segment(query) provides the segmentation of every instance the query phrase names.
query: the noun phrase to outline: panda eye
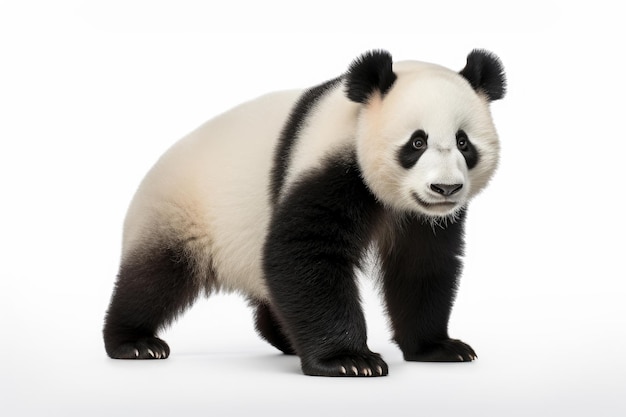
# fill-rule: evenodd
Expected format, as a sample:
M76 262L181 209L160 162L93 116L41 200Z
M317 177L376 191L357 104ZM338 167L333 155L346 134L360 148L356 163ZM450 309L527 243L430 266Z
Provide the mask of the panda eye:
M418 150L422 150L425 146L425 142L424 140L420 138L417 138L413 140L412 145L414 149Z
M465 132L461 131L460 130L457 134L457 146L460 151L467 151L469 147L469 141Z
M412 135L411 140L411 144L414 150L422 150L426 148L427 144L427 136L425 132L421 130L418 130Z

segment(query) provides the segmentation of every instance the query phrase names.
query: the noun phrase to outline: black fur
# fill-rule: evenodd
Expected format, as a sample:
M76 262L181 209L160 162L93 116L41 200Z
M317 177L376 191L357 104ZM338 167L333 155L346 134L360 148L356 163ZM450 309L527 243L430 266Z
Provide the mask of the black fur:
M296 353L287 337L285 335L281 327L275 314L267 303L260 302L256 304L255 319L255 328L262 337L272 345L286 354L292 355Z
M459 148L466 162L468 169L472 169L478 164L480 156L478 151L476 147L472 143L465 132L463 130L459 130L456 135L457 143L463 138L466 142L466 146L463 150L460 146Z
M407 214L401 222L395 221L401 227L393 228L379 242L384 296L394 333L394 339L401 349L406 360L417 361L471 361L477 356L467 344L449 338L447 326L458 283L458 278L462 264L460 259L463 251L463 226L466 213L462 212L457 221L449 223L444 227L434 227L428 222L415 215Z
M392 68L393 64L392 57L387 51L375 50L364 54L353 61L346 74L346 93L348 98L353 101L359 103L366 103L374 92L377 91L384 95L391 87L394 83L397 77Z
M128 359L163 359L169 356L170 351L167 344L156 337L157 331L170 323L181 313L194 302L201 289L193 275L193 267L180 244L164 245L156 245L152 250L128 255L122 262L116 284L105 320L105 324L103 332L106 352L111 358Z
M497 100L503 98L506 92L506 80L504 72L504 68L499 58L492 53L484 50L475 49L468 55L466 65L464 69L460 71L461 75L468 80L471 85L476 91L484 93L491 101Z
M308 90L302 95L293 109L282 131L275 151L271 181L271 185L270 194L272 203L276 202L281 191L284 180L285 174L290 162L291 151L308 116L311 110L320 99L335 86L340 82L341 77L338 77Z
M290 345L301 358L302 369L305 374L330 376L387 374L388 368L384 361L367 347L365 323L355 279L355 268L359 267L373 237L378 241L384 295L394 332L394 337L407 360L432 361L471 361L476 355L470 346L448 337L447 326L456 291L463 247L463 224L465 213L461 212L458 220L443 227L435 227L417 215L406 214L400 220L381 206L363 182L354 153L326 161L326 166L300 180L276 208L264 250L264 270L274 308Z
M355 269L359 266L370 241L374 223L381 208L363 182L353 153L326 162L325 168L310 174L293 186L275 210L264 250L264 269L273 304L293 347L301 359L303 372L308 375L340 376L345 375L383 375L388 373L388 367L377 354L370 352L366 344L366 328L355 278Z
M397 155L398 160L403 168L408 169L412 168L417 162L424 152L426 151L427 147L418 150L414 148L413 143L416 138L420 138L426 142L427 142L428 136L424 131L420 129L413 133L413 134L407 143L398 150Z

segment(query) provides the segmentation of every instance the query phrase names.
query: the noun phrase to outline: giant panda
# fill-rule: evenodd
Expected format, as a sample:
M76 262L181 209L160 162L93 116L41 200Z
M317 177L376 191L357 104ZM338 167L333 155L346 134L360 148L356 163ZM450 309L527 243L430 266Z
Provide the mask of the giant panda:
M156 163L140 185L130 205L124 224L121 264L103 328L106 353L113 359L165 359L171 350L157 335L203 293L207 295L220 290L241 293L254 308L256 328L262 337L285 354L298 355L303 374L321 376L387 376L389 368L380 355L369 350L366 340L366 327L355 274L373 252L394 340L408 361L469 362L477 357L472 347L449 336L447 328L462 265L464 223L469 202L487 185L499 161L499 141L490 112L490 102L504 97L506 85L503 67L498 57L484 50L472 50L460 72L420 61L394 62L388 52L374 49L356 58L343 75L308 89L272 93L243 104L211 120L172 146Z

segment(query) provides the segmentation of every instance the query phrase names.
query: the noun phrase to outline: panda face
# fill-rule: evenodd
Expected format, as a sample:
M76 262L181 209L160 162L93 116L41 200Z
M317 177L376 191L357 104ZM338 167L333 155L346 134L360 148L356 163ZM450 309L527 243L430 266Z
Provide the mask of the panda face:
M404 185L417 204L418 210L430 215L446 215L463 206L468 194L468 170L474 167L478 161L478 152L463 130L459 129L455 135L454 140L448 137L435 137L429 141L430 134L419 128L397 152L397 158L402 168L410 172Z
M381 202L394 209L411 211L430 217L453 217L487 184L497 165L499 149L497 135L491 119L487 97L476 92L462 76L450 70L430 64L420 63L401 63L393 65L397 80L386 94L374 94L362 109L357 134L357 153L365 181Z

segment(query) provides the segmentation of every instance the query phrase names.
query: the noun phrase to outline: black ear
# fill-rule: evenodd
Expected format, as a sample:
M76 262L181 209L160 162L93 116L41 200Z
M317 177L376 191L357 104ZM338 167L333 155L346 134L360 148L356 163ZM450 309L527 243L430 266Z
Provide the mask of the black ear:
M494 54L484 50L475 49L467 56L467 63L464 69L460 71L461 75L468 80L472 87L477 91L485 94L490 101L498 100L504 97L506 90L506 80L503 66L499 58Z
M392 57L388 52L381 50L375 50L366 53L355 59L350 66L346 74L346 93L348 98L353 101L359 103L366 103L374 92L378 91L384 95L391 87L396 80L396 76L392 69Z

